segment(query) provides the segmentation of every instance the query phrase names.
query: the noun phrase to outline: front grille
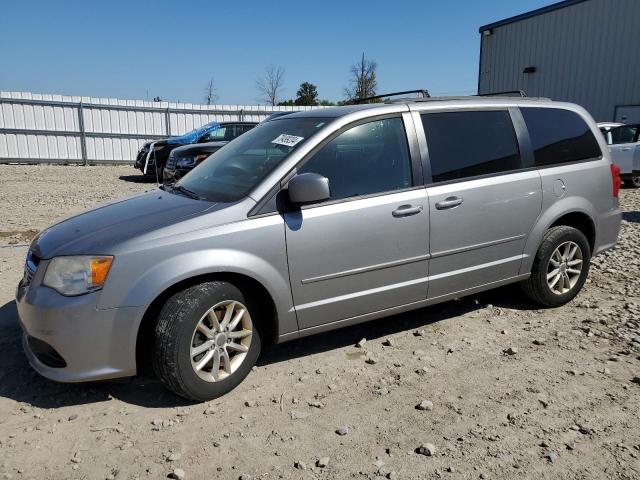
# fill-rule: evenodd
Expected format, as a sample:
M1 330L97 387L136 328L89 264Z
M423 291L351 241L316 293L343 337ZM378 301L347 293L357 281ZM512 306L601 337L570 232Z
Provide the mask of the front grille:
M23 278L22 283L24 286L29 285L33 279L34 273L36 272L32 272L27 268L25 266L25 270Z
M36 272L38 264L39 264L41 259L35 255L29 250L25 264L24 273L22 284L26 286L30 284Z

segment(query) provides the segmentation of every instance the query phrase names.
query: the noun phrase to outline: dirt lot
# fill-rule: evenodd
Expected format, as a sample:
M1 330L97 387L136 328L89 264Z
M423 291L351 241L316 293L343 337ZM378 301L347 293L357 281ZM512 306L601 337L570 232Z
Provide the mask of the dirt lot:
M34 374L22 353L13 293L20 277L28 239L41 228L80 209L155 185L137 182L132 167L0 166L0 471L0 479L156 479L184 472L185 479L347 479L386 478L409 479L545 478L554 479L639 479L640 471L640 190L623 190L621 201L625 213L619 247L595 259L587 286L572 304L556 310L537 310L512 287L278 346L265 356L241 386L227 396L207 404L189 404L168 393L152 378L86 385L58 385ZM426 443L434 450L430 457L415 452ZM365 351L377 359L377 363L365 363ZM364 336L367 340L362 349L354 346Z

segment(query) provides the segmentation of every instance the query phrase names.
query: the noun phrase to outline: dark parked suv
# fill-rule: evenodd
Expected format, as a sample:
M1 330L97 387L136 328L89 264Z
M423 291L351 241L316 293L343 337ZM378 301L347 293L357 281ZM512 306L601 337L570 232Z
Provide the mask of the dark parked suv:
M179 147L172 150L164 168L162 180L164 184L171 184L183 177L183 176L225 145L231 140L226 140L203 143L192 144ZM296 112L277 112L270 115L259 123L262 124L273 120ZM236 132L236 137L252 128L245 125L240 133Z
M160 181L163 177L163 171L172 150L178 147L190 144L221 141L227 142L235 138L253 128L258 123L252 122L211 122L180 136L170 137L166 139L145 143L137 154L134 166L147 176Z

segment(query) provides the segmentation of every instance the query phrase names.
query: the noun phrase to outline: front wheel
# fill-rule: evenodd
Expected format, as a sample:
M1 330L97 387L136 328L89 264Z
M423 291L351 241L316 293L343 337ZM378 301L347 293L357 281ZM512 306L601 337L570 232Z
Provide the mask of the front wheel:
M590 264L591 253L589 244L584 234L575 228L567 226L556 226L547 231L535 257L530 277L522 283L523 291L533 300L546 307L559 307L571 301L581 290L586 280Z
M192 400L205 401L221 396L234 388L247 376L260 354L262 340L254 318L258 313L249 298L235 286L226 282L214 281L192 286L171 296L161 310L154 332L153 366L156 373L166 387L178 395Z

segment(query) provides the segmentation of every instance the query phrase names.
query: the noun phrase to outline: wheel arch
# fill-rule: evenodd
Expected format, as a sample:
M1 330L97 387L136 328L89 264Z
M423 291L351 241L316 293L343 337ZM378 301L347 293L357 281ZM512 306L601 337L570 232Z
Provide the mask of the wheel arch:
M555 226L564 225L573 227L584 233L588 240L593 256L597 243L597 226L596 219L597 217L594 206L586 199L577 197L568 197L557 202L543 212L532 229L529 235L523 252L524 256L520 273L530 273L533 264L534 258L546 231Z
M267 312L263 319L264 334L263 338L267 344L277 343L279 333L278 310L275 302L270 292L261 282L246 274L226 271L201 274L179 280L160 292L147 307L137 328L135 344L135 357L137 373L151 374L151 359L150 355L152 347L152 337L151 333L156 323L158 314L168 298L178 292L195 285L206 282L215 281L225 281L237 286L243 293L250 292L257 296L258 303Z
M583 211L573 211L563 215L553 222L546 230L558 226L570 226L582 232L588 240L591 252L593 254L595 247L596 227L593 218Z

